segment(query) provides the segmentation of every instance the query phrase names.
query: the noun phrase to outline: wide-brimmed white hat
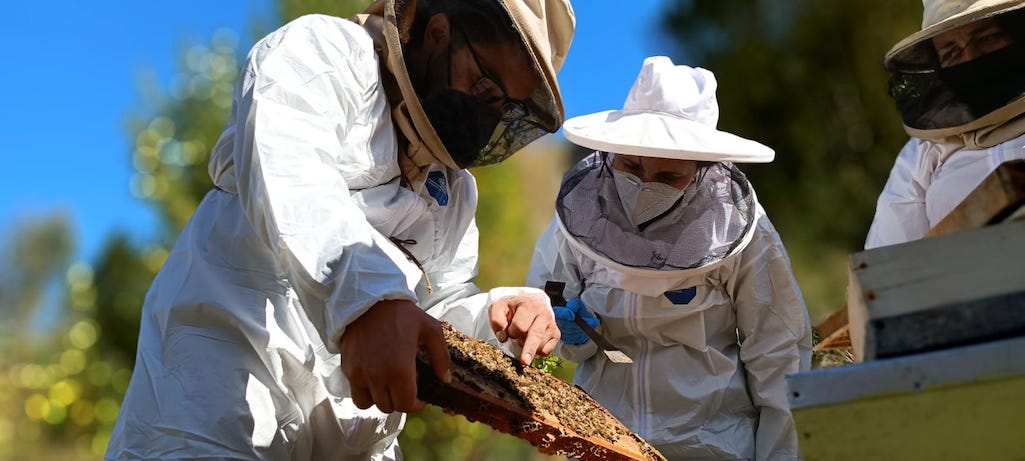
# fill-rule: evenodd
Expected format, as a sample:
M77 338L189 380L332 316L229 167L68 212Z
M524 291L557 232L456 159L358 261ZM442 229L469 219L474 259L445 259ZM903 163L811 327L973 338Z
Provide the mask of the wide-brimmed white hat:
M930 70L935 64L933 48L931 39L942 33L982 19L995 16L1025 7L1025 0L923 0L923 13L922 30L914 33L894 45L884 58L884 65L888 70L905 72Z
M720 162L767 163L774 159L774 151L765 145L716 129L719 113L716 95L717 82L713 73L705 69L673 64L669 57L662 56L646 58L621 110L611 110L574 117L566 121L563 127L565 137L574 144L601 151L642 156Z

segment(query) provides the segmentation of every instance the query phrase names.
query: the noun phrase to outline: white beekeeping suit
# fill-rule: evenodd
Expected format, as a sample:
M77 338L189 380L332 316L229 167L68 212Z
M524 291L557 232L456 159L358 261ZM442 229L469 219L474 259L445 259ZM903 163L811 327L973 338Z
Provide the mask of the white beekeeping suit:
M919 239L951 212L984 178L1003 162L1025 158L1025 56L1025 0L923 0L924 9L922 29L899 42L886 54L885 65L892 72L891 93L901 111L905 129L912 137L900 152L878 201L876 213L865 246L871 248Z
M941 143L915 138L910 139L901 151L879 198L874 219L864 247L870 248L907 242L921 238L945 217L978 186L985 177L1004 162L1017 159L1025 159L1025 136L1020 136L988 148L972 149L958 143Z
M318 15L300 17L259 41L250 52L235 88L232 115L210 158L210 172L216 186L204 199L176 243L146 296L135 369L105 458L113 459L378 460L401 459L396 440L406 415L355 407L336 347L347 325L380 300L411 300L431 315L479 337L493 340L485 307L494 299L516 291L497 289L484 294L472 283L477 271L476 184L470 172L456 166L434 135L411 128L429 126L405 74L396 27L381 16L386 8L394 20L394 0L377 3L356 21ZM505 0L519 29L563 28L561 37L542 37L540 73L547 81L537 98L549 102L555 123L561 122L561 104L553 77L572 36L573 14L568 3ZM396 78L403 94L384 91ZM536 35L524 39L535 45Z
M548 281L566 282L565 298L577 297L600 319L599 332L634 360L633 364L612 363L591 341L580 345L560 344L557 353L578 363L573 381L671 460L798 460L797 438L788 405L785 375L809 369L811 341L808 315L784 248L747 179L730 161L771 162L774 151L757 143L715 130L718 115L713 74L706 70L673 65L667 57L648 58L622 109L572 118L563 126L567 139L579 145L600 150L578 163L563 178L552 222L536 244L527 285L542 286ZM671 208L642 226L632 223L609 163L618 154L709 162Z

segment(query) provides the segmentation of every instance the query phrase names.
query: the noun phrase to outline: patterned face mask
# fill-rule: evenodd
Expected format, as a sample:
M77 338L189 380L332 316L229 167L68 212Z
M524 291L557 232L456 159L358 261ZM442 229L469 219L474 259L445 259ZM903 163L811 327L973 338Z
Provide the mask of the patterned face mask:
M660 216L671 209L685 193L686 188L681 189L659 182L643 182L636 175L613 169L616 187L622 204L632 224L639 227L643 224Z
M508 104L503 108L501 119L487 144L479 152L476 158L468 167L481 166L498 163L506 159L527 145L541 137L556 130L544 127L522 104Z
M462 169L471 166L478 158L479 153L489 140L500 120L500 112L472 96L454 89L447 88L431 94L422 100L421 104L432 126L451 157Z

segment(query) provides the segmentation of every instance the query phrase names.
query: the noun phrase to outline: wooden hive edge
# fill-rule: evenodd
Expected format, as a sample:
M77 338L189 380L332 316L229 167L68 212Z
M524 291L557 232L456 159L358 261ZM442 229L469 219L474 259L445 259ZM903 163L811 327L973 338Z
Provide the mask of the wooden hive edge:
M441 408L446 412L463 416L472 422L480 422L500 431L528 441L544 454L563 455L581 460L646 461L650 459L641 453L611 444L603 439L589 436L583 436L553 419L543 417L513 403L476 390L458 380L461 370L453 369L453 380L449 383L443 383L435 378L431 369L423 367L419 372L420 376L430 376L425 379L421 377L418 384L419 397L426 402Z
M538 369L522 365L492 345L459 332L446 324L445 328L452 360L451 370L452 380L444 384L436 378L429 364L422 357L418 357L418 395L420 399L447 412L461 415L472 421L480 422L529 442L542 453L568 456L582 460L665 461L661 454L635 433L624 426L607 410L581 389ZM548 399L540 408L528 402L539 397L527 388L551 389L559 398L575 398L580 402L559 400L555 403ZM569 409L573 421L595 421L599 423L584 428L595 433L581 432L558 416ZM522 388L526 382L533 384Z

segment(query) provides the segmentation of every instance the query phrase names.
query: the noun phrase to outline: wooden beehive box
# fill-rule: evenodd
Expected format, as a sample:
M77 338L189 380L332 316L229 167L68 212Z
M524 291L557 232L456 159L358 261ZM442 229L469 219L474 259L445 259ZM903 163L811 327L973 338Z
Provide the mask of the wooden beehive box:
M964 230L1025 218L1025 160L1019 159L1002 163L993 171L951 212L926 234L926 239ZM845 305L815 328L821 336L821 342L815 346L815 351L851 347L851 341L848 329L848 307Z
M1025 437L1021 437L1022 417L1025 412L1025 338L1019 337L944 350L810 371L787 376L791 409L795 421L802 457L806 461L864 461L868 460L945 461L979 460L996 461L1022 460L1025 455Z
M849 329L855 359L859 361L903 355L1025 334L1025 221L1015 221L902 244L877 248L851 255L848 300Z

